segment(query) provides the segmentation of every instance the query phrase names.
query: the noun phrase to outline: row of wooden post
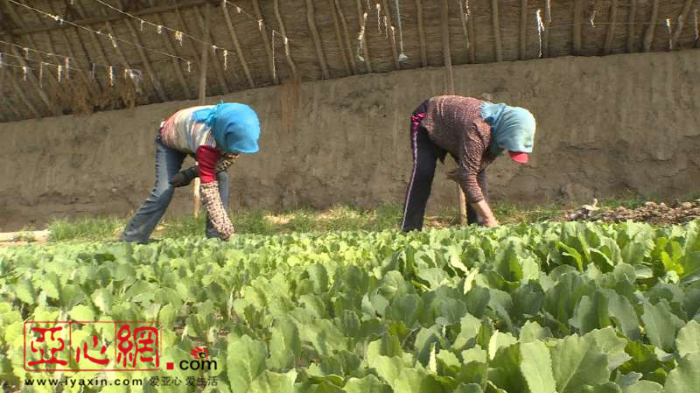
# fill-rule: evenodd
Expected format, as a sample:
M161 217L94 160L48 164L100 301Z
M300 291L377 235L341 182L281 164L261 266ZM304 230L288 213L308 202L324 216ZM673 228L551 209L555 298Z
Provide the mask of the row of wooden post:
M448 0L442 0L441 14L442 24L442 38L446 77L446 94L455 94L454 79L454 75L451 57L448 19L449 15ZM205 105L206 101L206 88L208 57L208 53L210 49L209 45L203 44L202 47L199 92L199 101L200 105ZM201 207L200 180L198 176L194 181L193 191L194 197L194 216L198 217ZM460 224L466 224L466 199L463 191L459 183L457 186L459 198L460 212ZM211 15L211 4L206 2L205 11L204 31L209 31Z

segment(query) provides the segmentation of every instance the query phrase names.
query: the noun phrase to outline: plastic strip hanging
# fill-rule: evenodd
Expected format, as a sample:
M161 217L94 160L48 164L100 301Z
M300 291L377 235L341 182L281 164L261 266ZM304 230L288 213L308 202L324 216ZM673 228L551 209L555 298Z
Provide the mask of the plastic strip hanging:
M669 50L673 50L672 28L672 22L670 18L667 18L666 21L665 25L668 31L669 35Z
M365 62L365 60L361 53L364 48L365 31L366 23L368 15L366 11L364 14L363 21L360 32L358 36L358 46L357 55L358 59L362 62Z
M381 34L381 4L379 3L376 4L377 16L377 25L378 33Z
M545 30L545 25L544 25L541 13L541 9L538 9L536 12L537 27L538 31L539 43L539 57L540 59L543 55L543 34Z
M400 53L397 60L401 63L405 62L408 58L404 52L404 45L402 29L402 22L400 8L400 0L395 0L396 2L397 21L399 32L399 39ZM392 34L395 32L392 26Z

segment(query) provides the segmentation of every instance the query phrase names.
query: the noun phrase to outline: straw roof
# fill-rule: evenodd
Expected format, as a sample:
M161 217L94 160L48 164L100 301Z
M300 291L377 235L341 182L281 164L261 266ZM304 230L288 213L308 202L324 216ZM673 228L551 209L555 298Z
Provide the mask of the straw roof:
M205 62L206 95L211 96L281 83L287 79L310 81L415 68L445 66L447 48L452 64L487 63L573 55L596 56L629 52L681 50L699 47L697 32L699 0L324 0L181 0L0 0L0 52L3 56L0 71L0 122L75 113L85 113L174 100L197 99ZM449 45L445 45L443 30L449 33ZM399 60L402 45L406 60ZM538 10L543 28L538 28Z

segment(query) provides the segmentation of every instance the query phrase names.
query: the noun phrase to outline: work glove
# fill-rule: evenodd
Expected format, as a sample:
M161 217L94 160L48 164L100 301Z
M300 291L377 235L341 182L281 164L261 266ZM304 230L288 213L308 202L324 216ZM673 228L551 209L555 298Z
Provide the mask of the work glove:
M179 172L173 177L170 183L173 187L181 187L186 186L190 184L192 180L198 176L198 170L197 166L193 166L189 168Z
M219 233L221 240L227 241L234 235L235 231L220 197L218 186L218 182L214 181L209 183L201 183L200 190L204 207L208 214L208 216L217 232Z

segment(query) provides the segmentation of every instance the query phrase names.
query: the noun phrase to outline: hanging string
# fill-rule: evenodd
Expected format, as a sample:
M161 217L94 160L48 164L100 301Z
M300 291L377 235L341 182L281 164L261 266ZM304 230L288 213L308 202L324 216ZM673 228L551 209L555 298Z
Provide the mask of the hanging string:
M113 86L114 84L114 72L113 67L110 66L109 69L108 73L110 84L110 86Z
M408 59L404 52L404 46L402 28L402 22L400 8L399 0L395 0L397 16L397 21L399 32L399 37L400 53L398 59L399 62L402 63ZM393 33L393 26L392 28L392 35Z
M545 30L545 26L542 19L541 13L541 9L536 10L536 18L537 26L539 41L539 58L542 58L543 54L543 34Z
M594 3L594 7L590 16L589 21L592 27L595 28L595 19L597 12L596 6Z
M44 66L49 66L59 68L57 67L61 67L66 70L70 69L76 71L85 73L87 72L81 69L71 66L67 58L65 59L63 64L57 64L46 62L38 58L27 58L8 53L0 52L0 60L3 56L20 59L24 59L27 61L36 62L40 64L39 70L41 73L41 68ZM37 69L27 66L27 70L37 71ZM2 64L8 65L6 62Z
M670 18L667 18L666 21L666 27L668 31L669 35L669 50L673 50L672 31L672 22Z
M155 28L160 35L163 30L169 31L175 34L179 33L191 39L196 42L206 45L214 45L212 43L186 33L183 33L178 30L170 28L164 25L156 24L140 18L118 8L102 0L92 0L114 11L136 20L141 24L142 30L144 25L148 25ZM229 4L235 7L237 14L244 14L253 20L257 20L256 18L246 12L240 7L227 0L222 0L221 4L223 8L226 8ZM281 35L280 33L268 26L264 25L263 21L259 19L260 28L261 30L263 26L269 30Z
M376 4L377 16L377 25L378 33L381 34L381 4L379 3Z
M39 74L39 84L43 89L43 67L44 63L42 62L40 63Z
M110 37L114 46L116 47L116 40L133 46L139 47L145 50L165 56L185 61L188 61L185 58L165 52L161 50L150 48L113 36L110 34L106 34L100 31L91 29L91 28L68 21L64 20L60 17L32 7L14 0L6 0L9 2L38 13L45 17L53 19L60 24L65 23L72 26L98 35ZM101 0L94 0L99 1Z
M28 53L31 52L36 53L41 55L63 59L65 64L66 59L70 59L70 57L63 55L50 52L47 52L24 46L1 40L0 39L0 44L4 44L10 46L20 49L24 52L24 59L31 61L37 61L29 57ZM93 65L98 65L106 68L110 66L109 64L93 63ZM78 69L74 67L70 68L74 70ZM50 62L45 64L51 64Z

